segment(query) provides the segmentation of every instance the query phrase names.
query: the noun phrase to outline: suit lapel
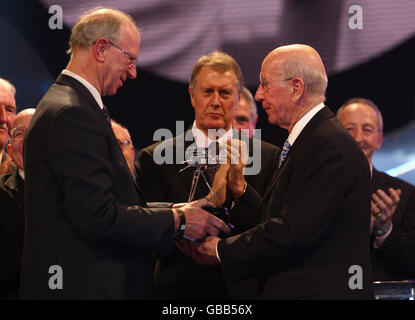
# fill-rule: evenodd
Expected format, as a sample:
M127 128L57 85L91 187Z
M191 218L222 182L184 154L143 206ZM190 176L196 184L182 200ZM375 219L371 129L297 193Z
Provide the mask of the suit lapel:
M297 138L287 154L286 160L282 164L281 168L277 168L275 172L271 182L265 192L262 202L272 191L278 183L283 173L286 172L290 165L291 159L294 157L297 150L301 150L303 144L304 138L308 136L315 128L319 124L324 121L329 119L335 115L326 107L324 107L311 119L303 129L300 134Z

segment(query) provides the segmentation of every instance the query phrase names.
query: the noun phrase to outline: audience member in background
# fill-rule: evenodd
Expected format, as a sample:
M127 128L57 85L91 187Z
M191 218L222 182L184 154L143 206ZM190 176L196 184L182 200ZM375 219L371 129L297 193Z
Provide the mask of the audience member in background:
M25 134L35 110L36 109L30 108L22 111L17 114L10 131L10 142L7 147L8 152L15 166L14 172L5 174L0 177L0 299L17 299L19 290L21 259L23 247L24 235L24 174L23 151L23 143Z
M15 87L8 81L4 79L0 78L0 174L7 172L8 167L9 163L7 162L8 158L5 148L9 140L9 131L12 125L15 116L16 110L15 96L16 92Z
M120 146L122 152L129 168L132 174L134 175L134 165L135 151L129 131L124 127L118 123L114 120L111 120L111 124L116 138Z
M254 135L257 122L258 119L256 103L252 94L247 88L244 88L238 102L235 106L233 112L232 128L246 134L250 137Z
M187 202L192 184L194 167L181 171L187 165L176 159L173 164L157 164L154 159L160 151L174 155L180 154L184 157L185 151L192 146L203 148L228 141L239 135L232 127L232 115L243 89L243 77L239 65L231 56L223 52L215 51L198 59L192 70L189 83L189 93L195 116L194 125L184 133L174 138L152 145L141 150L136 161L136 169L137 181L147 201ZM257 286L254 280L243 284L239 287L227 286L221 268L217 266L200 266L177 249L170 254L162 256L157 261L155 273L155 282L157 297L164 299L202 299L251 298L256 297ZM231 221L235 227L234 232L241 232L260 222L259 203L262 196L278 163L278 158L280 149L266 142L242 137L249 147L249 151L253 152L253 142L258 148L258 158L254 159L261 168L258 174L245 176L236 169L238 165L231 165L228 173L223 171L226 165L221 165L216 174L212 174L213 190L218 186L230 195L227 198ZM216 204L201 176L194 198L204 197L208 194L209 200ZM230 199L236 200L233 207ZM207 166L214 169L215 165ZM219 136L213 136L215 131Z
M374 280L402 280L415 277L415 187L404 181L379 171L374 168L372 160L374 153L381 147L383 139L383 122L382 115L377 106L372 101L362 98L353 98L346 102L337 112L337 117L346 129L354 138L364 153L370 165L372 179L371 186L372 197L371 210L372 261L374 273Z

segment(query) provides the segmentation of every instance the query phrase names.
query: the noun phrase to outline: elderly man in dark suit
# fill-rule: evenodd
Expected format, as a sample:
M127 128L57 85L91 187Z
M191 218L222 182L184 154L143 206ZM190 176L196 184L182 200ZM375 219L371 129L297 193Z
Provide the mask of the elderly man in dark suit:
M27 133L25 143L25 162L26 230L22 264L21 297L28 299L147 299L152 297L153 254L166 253L173 247L175 231L178 237L202 238L207 234L218 234L220 230L227 232L228 228L222 221L198 207L205 205L207 201L201 201L177 208L171 208L171 204L154 205L146 204L136 188L131 174L111 127L106 109L102 103L101 96L114 95L127 79L136 77L136 63L139 52L140 34L131 17L117 10L99 7L82 16L72 29L70 44L71 58L69 64L39 103Z
M3 171L1 167L7 164L8 156L6 152L5 153L5 148L9 140L8 132L12 125L16 112L15 94L16 92L15 87L8 81L4 79L0 78L0 173L4 173L8 171L6 166Z
M192 183L194 169L190 168L180 171L187 166L182 162L191 147L202 148L211 146L217 142L221 144L238 136L238 132L232 128L233 112L243 90L243 78L239 65L231 56L223 52L214 51L198 59L192 70L189 83L189 94L195 114L195 120L191 128L174 138L150 146L141 150L136 163L136 175L145 198L150 201L186 202L188 199ZM260 200L278 163L279 148L260 140L243 137L252 158L244 175L235 169L238 165L222 165L216 174L209 174L213 188L218 194L219 205L226 201L225 205L230 209L231 224L235 226L234 233L245 231L260 222L259 209ZM160 258L157 263L155 274L156 287L159 298L174 299L204 299L255 298L257 289L254 281L237 287L226 285L221 268L214 266L200 266L177 249L174 253ZM201 177L194 197L208 196L213 203L218 204L215 196L211 193ZM171 163L160 163L159 156L169 153L173 155Z
M383 121L381 112L371 100L363 98L351 98L337 111L337 116L340 121L356 141L366 156L370 166L372 177L371 190L372 194L371 211L371 228L372 260L374 276L374 280L403 280L415 278L415 187L399 178L392 177L385 173L377 170L373 167L372 158L376 151L381 147L383 140Z
M209 237L198 247L198 251L208 263L221 263L225 272L235 281L256 275L261 279L260 299L350 299L373 298L372 278L369 251L370 170L367 161L355 142L324 104L327 79L323 63L318 53L311 47L304 45L290 45L277 48L267 55L262 64L260 82L255 98L261 102L270 122L288 130L289 135L281 154L280 165L263 197L262 208L263 223L243 234L224 239Z
M18 299L20 278L21 260L23 248L24 232L24 174L23 151L23 145L25 134L35 110L32 108L27 108L17 114L10 131L10 142L7 147L8 152L13 163L10 172L0 176L0 271L0 299Z

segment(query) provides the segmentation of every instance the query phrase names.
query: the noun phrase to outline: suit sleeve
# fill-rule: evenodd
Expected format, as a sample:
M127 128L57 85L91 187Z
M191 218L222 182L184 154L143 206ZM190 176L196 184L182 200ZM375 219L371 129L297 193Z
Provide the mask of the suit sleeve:
M396 178L397 185L391 185L387 187L400 188L402 192L400 203L395 214L400 216L398 221L393 218L394 225L392 231L380 247L379 249L375 249L377 254L383 257L398 269L402 270L407 275L411 277L415 276L415 189L413 186L402 183Z
M58 182L62 199L64 217L82 240L99 244L106 244L134 248L139 250L167 252L173 244L174 221L170 209L163 208L157 209L149 209L134 205L120 204L113 191L119 173L112 164L110 155L112 151L114 142L110 140L106 128L101 127L108 124L97 120L97 113L91 109L79 107L71 107L65 109L58 115L50 132L51 141L48 152L50 161Z

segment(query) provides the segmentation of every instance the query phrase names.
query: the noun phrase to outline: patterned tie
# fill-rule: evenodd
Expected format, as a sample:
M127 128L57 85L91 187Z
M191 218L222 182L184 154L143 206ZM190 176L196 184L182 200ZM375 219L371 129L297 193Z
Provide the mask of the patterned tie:
M108 108L105 106L103 106L102 112L107 121L110 123L110 118Z
M281 152L279 160L279 169L284 161L285 161L287 154L291 147L291 144L286 140L283 146L282 152Z

